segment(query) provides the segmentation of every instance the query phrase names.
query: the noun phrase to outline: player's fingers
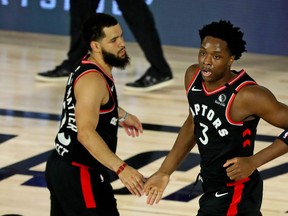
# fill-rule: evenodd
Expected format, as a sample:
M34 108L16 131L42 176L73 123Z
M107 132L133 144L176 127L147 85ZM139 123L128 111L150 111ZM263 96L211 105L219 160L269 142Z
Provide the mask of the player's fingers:
M163 192L162 194L162 192L158 192L156 201L155 202L157 205L159 203L162 197Z
M133 127L132 127L128 130L130 130L130 133L133 138L135 137L135 131Z
M227 172L227 176L231 179L229 180L235 180L239 178L240 177L240 173L237 173L239 172L235 169L233 170L231 170L228 174Z
M147 204L152 205L153 205L157 196L157 192L154 191L156 190L150 190L148 194L147 200Z
M156 190L154 190L152 196L151 194L153 203L152 204L156 203L156 204L160 201L161 197L161 193L160 195L159 192Z
M137 128L134 129L135 133L135 136L139 137L137 136L139 136L139 132Z
M137 130L141 133L143 133L143 127L141 123L140 124L140 120L136 126Z
M133 194L137 196L141 196L142 194L142 190L143 189L139 188L139 186L131 184L133 185L130 187L132 191L132 195Z
M125 131L128 136L132 136L131 135L129 127L125 126L124 129L125 127Z
M145 178L144 179L143 175L141 179L136 179L136 182L139 187L139 189L140 187L143 192L144 188Z
M126 187L129 191L131 194L136 195L136 194L133 189L128 183L126 186Z

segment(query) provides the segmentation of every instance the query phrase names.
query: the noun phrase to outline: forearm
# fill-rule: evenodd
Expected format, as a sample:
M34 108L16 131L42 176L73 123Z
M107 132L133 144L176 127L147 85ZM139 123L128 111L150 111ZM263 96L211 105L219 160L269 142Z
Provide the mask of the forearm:
M80 136L78 136L78 139L84 146L94 158L106 167L115 172L116 172L121 165L123 165L124 161L122 160L115 154L110 150L108 146L98 133L94 131L90 131L90 133L87 129L85 132L80 133Z
M194 146L195 146L194 129L193 125L192 125L190 120L187 119L181 128L173 147L165 159L160 168L159 171L160 172L170 175L174 172L181 163L189 153Z
M257 168L282 155L288 152L288 145L286 144L281 140L277 138L271 145L265 148L257 153L253 156L253 160L256 167Z
M192 148L192 146L183 145L182 143L176 141L174 145L174 146L165 159L160 168L159 171L165 174L171 175L177 168L182 162L188 154ZM178 148L183 148L180 150L175 150Z

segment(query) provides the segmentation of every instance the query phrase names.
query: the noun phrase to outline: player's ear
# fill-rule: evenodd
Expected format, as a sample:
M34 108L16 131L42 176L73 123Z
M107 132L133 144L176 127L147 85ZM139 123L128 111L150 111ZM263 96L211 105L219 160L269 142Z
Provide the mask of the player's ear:
M230 67L233 63L235 58L234 54L233 56L230 56L228 63L228 64Z
M97 52L98 52L102 49L101 48L100 44L96 41L92 41L90 42L90 46L92 50L92 51Z

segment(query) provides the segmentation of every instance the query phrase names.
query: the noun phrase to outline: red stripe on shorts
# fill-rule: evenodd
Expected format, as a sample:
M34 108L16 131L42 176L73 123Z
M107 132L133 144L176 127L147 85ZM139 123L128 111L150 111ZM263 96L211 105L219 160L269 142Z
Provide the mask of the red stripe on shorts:
M72 165L80 167L80 177L82 192L85 201L86 207L87 208L96 208L96 204L92 190L92 187L90 178L89 167L73 162L72 161Z
M232 202L231 202L227 213L226 216L236 216L238 212L238 211L237 207L240 202L242 198L242 194L244 187L244 182L250 181L249 180L249 178L245 178L238 181L226 184L228 185L226 186L234 186L234 191L232 199Z

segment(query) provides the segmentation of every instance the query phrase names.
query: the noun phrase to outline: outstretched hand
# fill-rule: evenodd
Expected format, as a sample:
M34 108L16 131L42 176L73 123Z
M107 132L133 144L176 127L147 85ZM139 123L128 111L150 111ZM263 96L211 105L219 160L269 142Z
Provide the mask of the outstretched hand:
M153 205L154 203L158 204L160 201L162 197L164 191L169 181L170 176L166 174L161 173L158 171L150 177L147 181L144 186L144 190L145 194L147 197L147 204Z
M132 194L138 196L142 196L144 193L144 184L146 180L142 174L140 173L135 169L134 168L127 165L123 171L119 174L119 178L125 186L131 193Z
M143 132L143 128L141 123L139 119L135 116L129 113L127 117L124 122L119 122L119 125L124 128L127 135L132 137L139 136L141 132L142 134Z

